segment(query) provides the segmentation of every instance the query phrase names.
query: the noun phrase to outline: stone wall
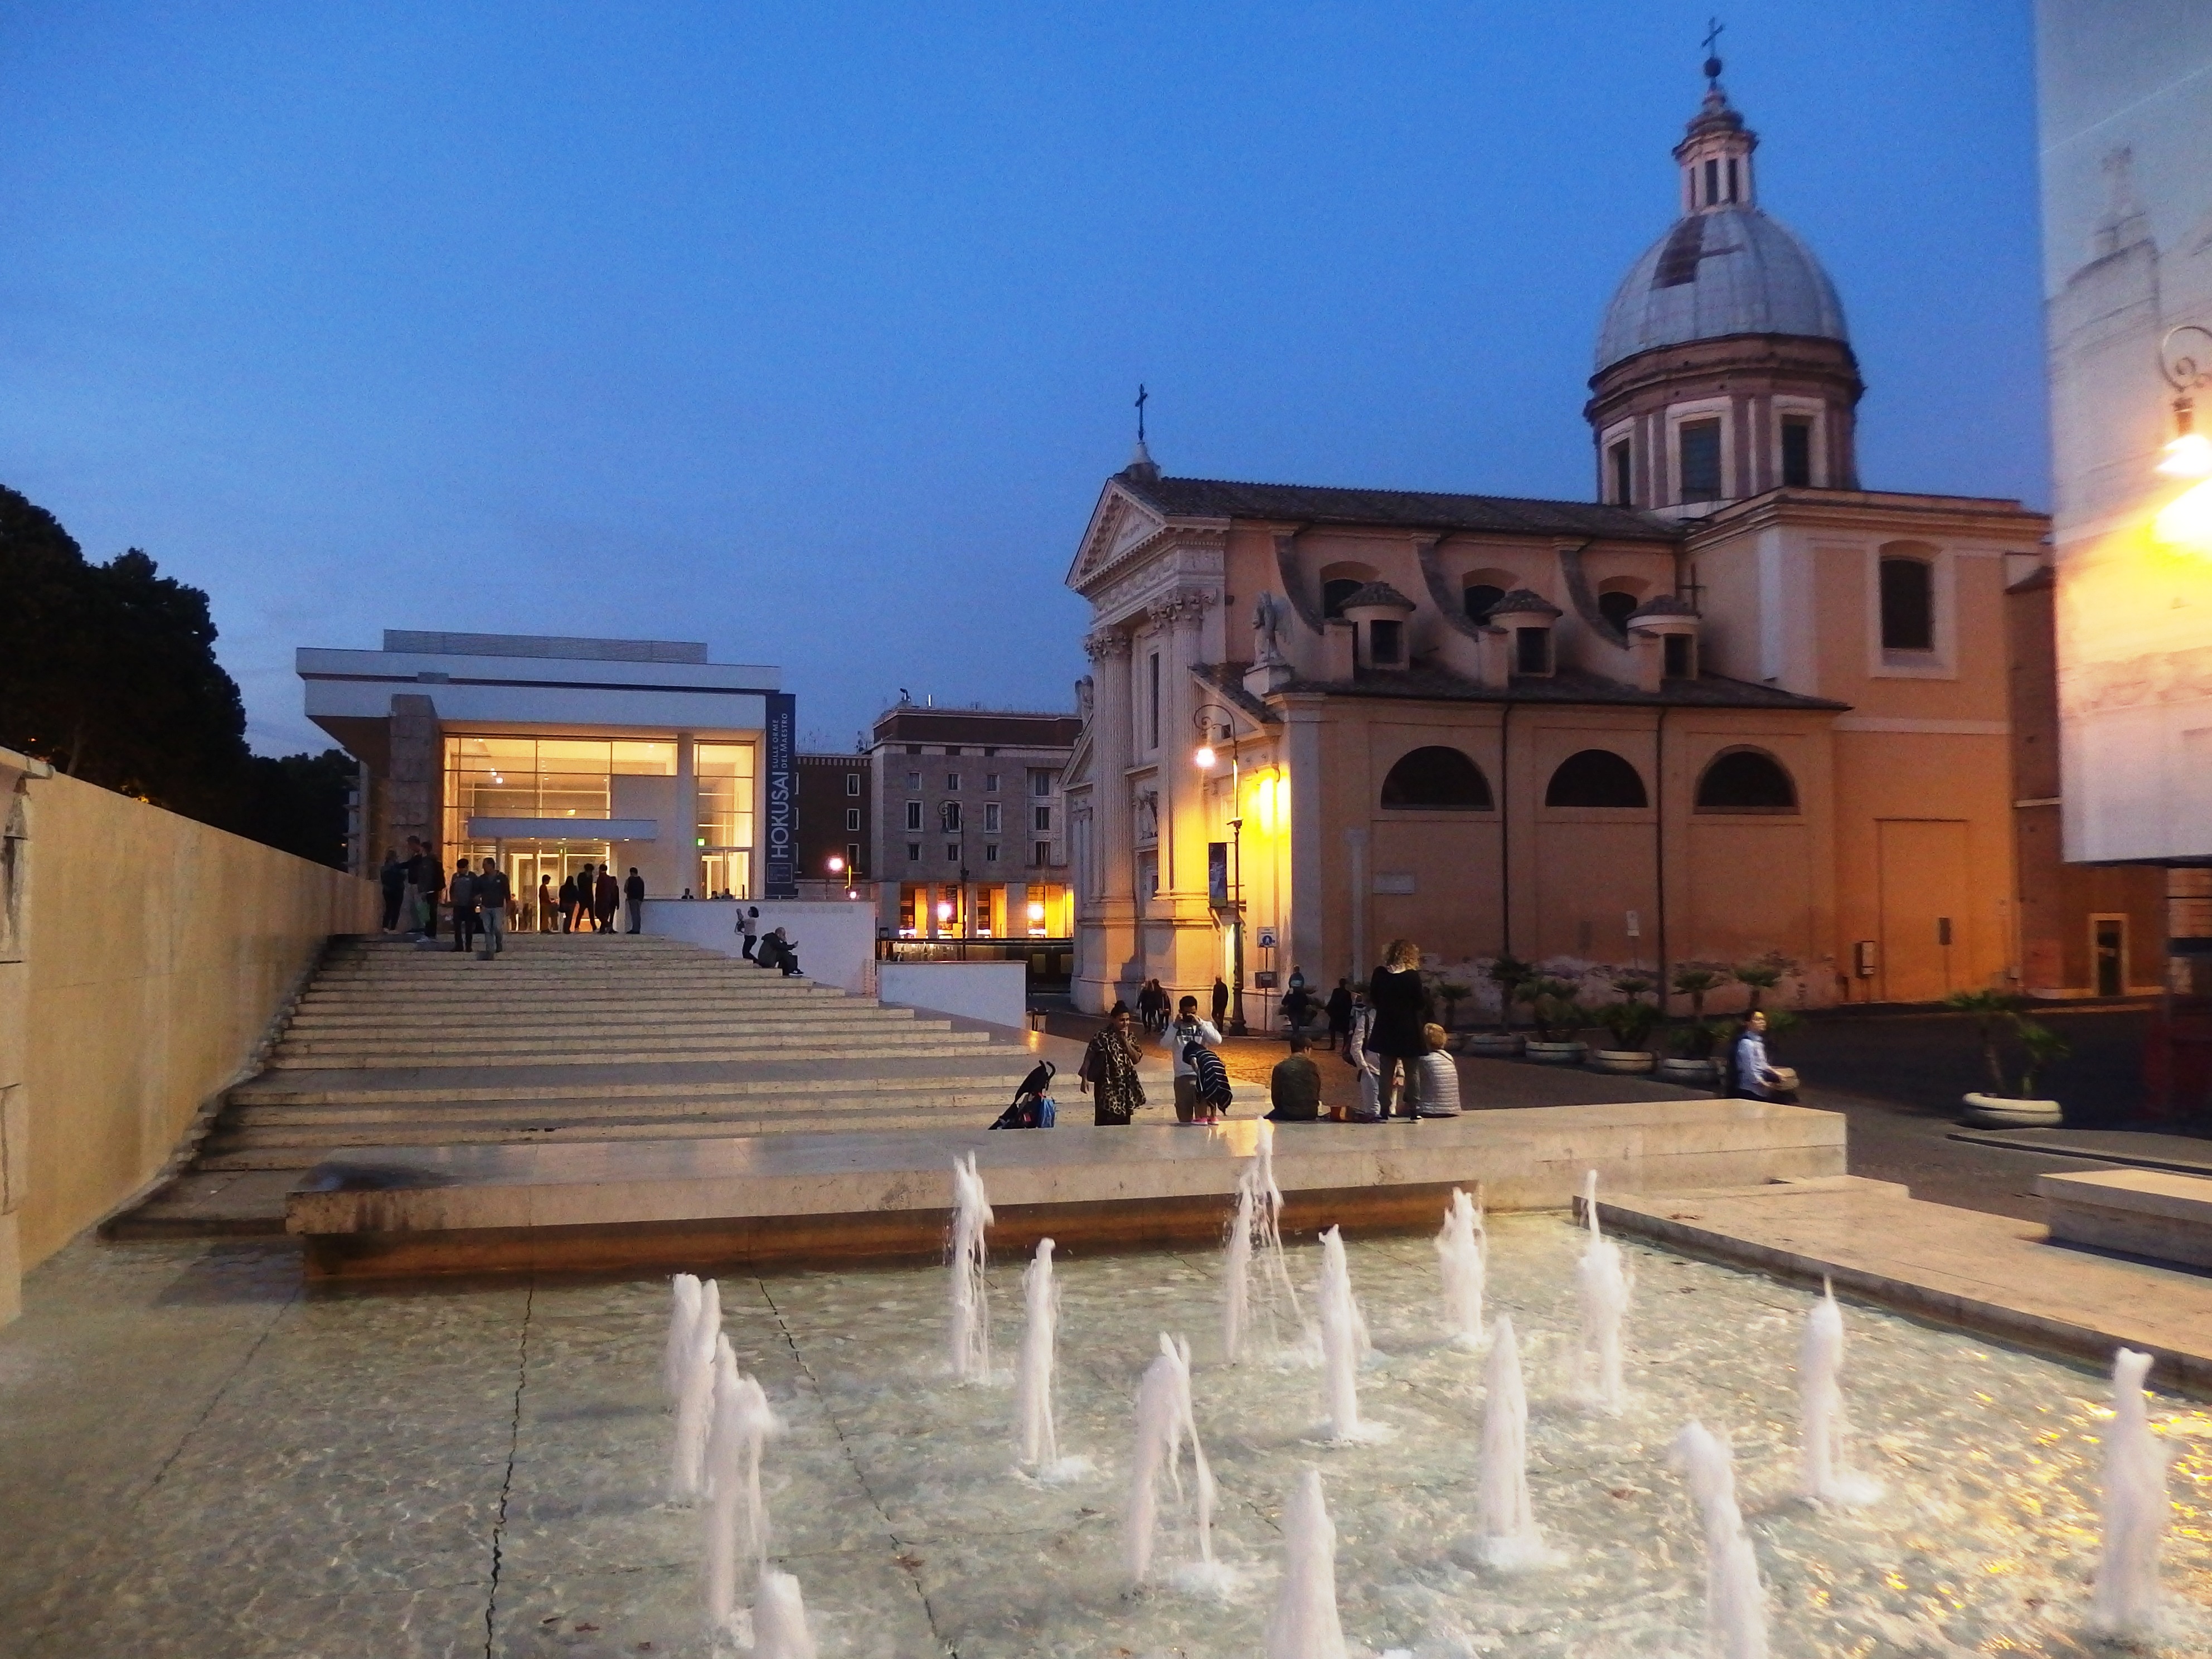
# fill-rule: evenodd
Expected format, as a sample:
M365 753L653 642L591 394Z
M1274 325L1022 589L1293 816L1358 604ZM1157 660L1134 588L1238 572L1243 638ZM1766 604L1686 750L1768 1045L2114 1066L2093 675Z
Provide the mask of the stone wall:
M369 884L52 771L42 763L1 749L0 755L0 1323L17 1311L21 1275L129 1197L158 1172L203 1104L234 1078L256 1048L276 1009L331 933L374 928L374 891Z

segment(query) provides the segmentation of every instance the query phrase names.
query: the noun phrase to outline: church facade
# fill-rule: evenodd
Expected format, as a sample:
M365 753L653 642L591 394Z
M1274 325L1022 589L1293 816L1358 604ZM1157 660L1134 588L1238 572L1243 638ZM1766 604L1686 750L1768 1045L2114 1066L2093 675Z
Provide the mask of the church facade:
M1079 1002L1102 1009L1151 978L1189 993L1243 976L1253 1023L1294 967L1319 984L1364 975L1389 939L1408 936L1447 965L1498 955L1655 968L1779 953L1799 965L1792 994L1805 1001L1920 1000L2005 980L2014 966L2003 592L2036 563L2048 520L2014 501L1863 490L1854 458L1860 378L1835 289L1804 243L1758 206L1752 134L1715 81L1676 151L1680 214L1624 278L1601 324L1589 402L1596 484L1589 503L1168 477L1144 451L1105 483L1066 580L1092 606L1083 732L1066 775Z

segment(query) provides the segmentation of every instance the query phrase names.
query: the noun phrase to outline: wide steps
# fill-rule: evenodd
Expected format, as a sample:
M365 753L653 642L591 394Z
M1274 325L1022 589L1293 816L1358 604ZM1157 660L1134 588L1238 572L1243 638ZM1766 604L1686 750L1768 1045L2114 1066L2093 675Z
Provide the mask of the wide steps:
M498 1063L553 1063L598 1066L649 1065L670 1061L722 1061L738 1063L763 1059L836 1058L860 1053L942 1057L989 1046L985 1033L946 1031L911 1038L848 1032L830 1038L668 1039L647 1047L630 1042L519 1044L509 1046L349 1049L344 1045L308 1044L295 1051L289 1043L280 1047L267 1062L270 1070L387 1070L394 1067L471 1069Z
M711 1119L730 1122L835 1118L858 1109L917 1109L937 1103L1000 1108L1011 1099L1013 1085L994 1079L979 1079L965 1083L916 1091L891 1085L857 1085L844 1093L807 1096L798 1108L783 1097L761 1096L626 1097L613 1108L598 1097L575 1097L440 1103L351 1103L324 1105L264 1105L234 1109L216 1134L287 1131L304 1138L347 1127L463 1121L515 1125L586 1121L607 1115L637 1120Z
M871 1059L845 1057L806 1060L765 1060L744 1064L673 1062L607 1070L614 1074L592 1078L589 1091L599 1100L682 1097L796 1096L827 1094L888 1083L944 1086L987 1080L1017 1084L1034 1063L1024 1051L993 1045L946 1056L890 1054ZM434 1067L345 1068L268 1073L229 1091L231 1107L541 1098L570 1093L577 1081L577 1067L565 1064L441 1069Z

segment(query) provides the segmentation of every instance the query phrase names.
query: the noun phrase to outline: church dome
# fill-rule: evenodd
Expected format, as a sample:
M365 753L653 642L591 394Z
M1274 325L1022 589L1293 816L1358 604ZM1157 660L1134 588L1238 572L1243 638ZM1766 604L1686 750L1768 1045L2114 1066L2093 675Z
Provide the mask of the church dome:
M1842 306L1832 281L1805 243L1790 228L1753 205L1714 205L1684 216L1641 256L1624 277L1607 309L1595 348L1595 368L1599 373L1644 350L1698 340L1749 334L1782 335L1848 341Z

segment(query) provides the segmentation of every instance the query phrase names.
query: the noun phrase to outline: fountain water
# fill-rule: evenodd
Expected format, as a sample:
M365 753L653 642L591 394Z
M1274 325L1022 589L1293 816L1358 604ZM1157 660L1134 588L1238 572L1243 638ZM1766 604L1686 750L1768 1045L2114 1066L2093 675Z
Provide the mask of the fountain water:
M799 1580L788 1573L771 1571L763 1574L753 1613L754 1643L750 1659L817 1659L817 1648L808 1625Z
M2112 1389L2113 1419L2106 1437L2102 1502L2103 1545L2093 1594L2092 1623L2100 1632L2124 1639L2149 1636L2159 1624L2159 1563L2168 1515L2166 1453L2150 1427L2143 1390L2152 1356L2123 1347L2115 1355Z
M1471 1553L1485 1565L1516 1570L1550 1563L1553 1559L1534 1522L1527 1474L1528 1402L1514 1328L1510 1316L1501 1316L1492 1327L1490 1352L1485 1370L1486 1402L1480 1443L1477 1534Z
M951 1241L951 1302L950 1359L952 1376L962 1382L988 1382L990 1373L989 1312L985 1276L987 1260L986 1230L994 1218L976 1168L975 1153L953 1160L954 1212Z
M1803 1490L1805 1495L1820 1502L1849 1505L1871 1503L1881 1496L1879 1484L1847 1468L1844 1457L1845 1419L1840 1385L1845 1328L1831 1286L1824 1283L1824 1296L1808 1310L1800 1351L1799 1374Z
M691 1343L691 1328L697 1317L702 1296L701 1281L693 1274L679 1272L672 1280L672 1310L664 1352L662 1377L664 1389L672 1408L679 1399Z
M1267 1659L1345 1659L1347 1651L1339 1618L1334 1578L1334 1528L1327 1510L1319 1470L1308 1467L1292 1493L1285 1515L1285 1559L1275 1603L1266 1628L1263 1650Z
M1372 1352L1366 1325L1352 1291L1346 1254L1340 1230L1333 1225L1321 1235L1324 1263L1317 1297L1320 1309L1326 1430L1334 1443L1374 1442L1389 1437L1384 1425L1362 1422L1358 1406L1356 1374L1358 1365Z
M1685 1425L1674 1446L1700 1514L1706 1547L1706 1643L1710 1659L1766 1659L1768 1648L1764 1595L1753 1550L1736 1500L1732 1456L1728 1444L1693 1420Z
M1188 1439L1192 1461L1191 1516L1197 1559L1176 1572L1176 1581L1188 1588L1221 1592L1233 1582L1233 1575L1213 1559L1211 1524L1216 1491L1209 1464L1196 1431L1190 1382L1188 1346L1162 1333L1159 1352L1143 1374L1136 1401L1136 1435L1132 1477L1123 1521L1123 1564L1129 1583L1139 1586L1149 1579L1158 1516L1160 1479L1165 1475L1179 1510L1186 1498L1181 1469L1182 1443Z
M1054 1416L1054 1401L1059 1297L1053 1266L1054 1240L1041 1239L1023 1280L1026 1317L1016 1373L1015 1409L1019 1463L1048 1485L1079 1479L1092 1471L1089 1458L1060 1456Z
M1486 1287L1486 1233L1478 1206L1464 1192L1455 1188L1441 1231L1435 1241L1442 1280L1444 1334L1450 1341L1470 1349L1479 1346L1483 1333Z
M670 1490L671 1502L687 1502L700 1495L702 1468L713 1401L716 1346L721 1334L718 1282L711 1279L702 1282L698 1310L691 1323L678 1385Z
M765 1571L769 1528L761 1487L761 1465L765 1440L783 1430L757 1380L738 1370L727 1338L717 1339L713 1419L706 1446L706 1528L709 1619L718 1629L731 1625L743 1564L750 1563L756 1575Z
M1617 1415L1624 1407L1626 1397L1623 1374L1622 1325L1630 1300L1630 1284L1620 1246L1601 1234L1596 1202L1596 1171L1590 1170L1586 1178L1583 1205L1589 1240L1575 1276L1581 1319L1577 1355L1579 1369L1578 1385L1585 1398L1601 1410Z
M1316 1348L1317 1336L1308 1325L1290 1274L1279 1227L1284 1197L1273 1177L1272 1165L1273 1124L1263 1119L1257 1123L1255 1157L1238 1177L1237 1203L1224 1254L1224 1341L1225 1359L1233 1364L1243 1357L1247 1337L1255 1334L1254 1312L1264 1318L1267 1357L1305 1360ZM1252 1281L1252 1267L1256 1257L1261 1267L1256 1296ZM1293 1342L1285 1341L1285 1324L1297 1334Z

